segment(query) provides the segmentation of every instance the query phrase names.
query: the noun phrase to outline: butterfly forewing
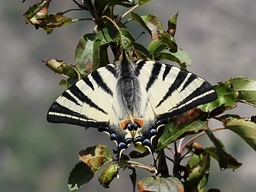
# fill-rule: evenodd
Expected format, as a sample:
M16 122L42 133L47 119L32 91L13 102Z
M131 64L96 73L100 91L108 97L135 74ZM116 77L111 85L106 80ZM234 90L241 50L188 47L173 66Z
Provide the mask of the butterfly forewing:
M138 61L137 63L140 70L138 77L140 81L146 89L152 107L158 118L165 118L175 116L187 111L190 109L202 104L215 100L217 96L211 85L207 82L193 73L186 71L174 66L157 62L145 62Z
M99 127L107 124L109 120L112 108L114 87L116 82L115 73L110 69L114 69L112 64L106 67L103 67L89 75L80 80L74 85L68 89L61 95L55 101L50 108L47 117L47 121L55 123L63 123L74 124L86 127ZM109 84L114 85L109 88Z

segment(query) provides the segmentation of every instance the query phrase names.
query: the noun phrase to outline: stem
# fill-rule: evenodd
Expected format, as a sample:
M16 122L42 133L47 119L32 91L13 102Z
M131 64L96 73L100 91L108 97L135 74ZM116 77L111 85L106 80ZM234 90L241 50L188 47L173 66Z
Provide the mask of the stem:
M169 172L166 160L166 156L164 151L163 149L159 151L158 156L159 158L157 166L158 174L161 174L163 176L169 176Z
M127 15L134 10L140 6L138 4L136 5L122 15L120 21L122 19Z
M172 148L171 148L167 146L166 145L166 149L168 149L174 156L175 152Z
M91 7L89 6L88 5L86 2L86 1L83 2L87 5L84 6L87 8L85 9L89 11L93 18L94 16L95 20L98 20L97 14L94 12L92 11L94 10L88 9Z
M81 18L79 19L73 19L72 22L83 21L84 20L88 20L95 21L95 19L93 18Z
M184 139L185 138L181 138L179 141L178 148L179 153L180 152L181 146Z
M186 151L181 157L181 161L182 160L187 157L190 156L190 151Z
M123 164L128 167L135 168L137 168L135 167L145 169L152 173L155 173L156 171L155 167L150 167L145 165L138 162L127 160L121 160L120 163Z
M204 135L207 135L205 134L207 133L203 132L199 134L189 140L185 143L181 149L182 150L184 150L186 147L188 145L195 141L197 139ZM210 131L214 132L218 131L223 130L226 128L224 127L221 127L213 129Z
M83 9L69 9L63 12L61 12L63 15L71 11L81 11Z
M221 122L223 122L223 119L222 119L218 117L215 116L213 117L212 118Z
M167 156L164 157L167 158L169 161L174 162L174 160Z
M83 5L79 3L75 0L72 0L78 7L82 9L86 9L86 6Z
M79 81L81 79L81 75L77 69L78 68L74 67L72 68L76 71L78 78Z
M179 169L181 160L181 155L180 151L177 150L176 142L174 143L175 149L175 151L173 165L173 175L174 177L178 177L179 173Z
M99 17L98 19L97 8L95 7L95 3L91 4L93 5L93 12L94 10L96 20L98 21Z
M115 27L118 31L120 30L118 26L110 17L106 16L102 16L102 19L106 19L110 21Z

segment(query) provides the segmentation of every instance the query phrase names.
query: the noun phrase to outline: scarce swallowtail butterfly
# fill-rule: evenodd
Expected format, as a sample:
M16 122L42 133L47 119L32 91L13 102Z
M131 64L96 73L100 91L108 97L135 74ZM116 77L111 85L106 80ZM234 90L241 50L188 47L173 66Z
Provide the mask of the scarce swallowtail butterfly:
M183 113L199 105L207 103L216 99L217 95L212 86L205 80L192 73L171 65L153 61L149 61L139 60L134 62L124 52L118 61L100 68L77 82L58 97L48 110L47 121L54 123L62 123L73 124L84 127L94 127L109 134L111 140L115 142L117 146L117 158L119 163L122 152L132 143L139 144L148 148L151 153L153 152L152 140L157 134L158 128L166 122L166 119Z

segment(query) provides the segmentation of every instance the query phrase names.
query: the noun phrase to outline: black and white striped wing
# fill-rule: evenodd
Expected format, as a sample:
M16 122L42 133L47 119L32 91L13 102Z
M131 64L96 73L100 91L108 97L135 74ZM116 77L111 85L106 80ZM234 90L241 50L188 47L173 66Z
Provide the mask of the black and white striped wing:
M115 70L114 65L109 64L105 67L100 68L89 75L80 80L75 84L68 89L61 95L57 99L51 106L48 112L47 117L47 121L54 123L62 123L73 124L85 127L96 127L107 126L109 121L112 108L113 100L113 96L115 89L116 83Z
M145 88L149 98L152 108L157 116L158 119L162 118L166 118L174 116L179 115L199 105L207 103L216 99L217 95L212 86L206 81L200 77L192 73L171 65L152 61L137 61L137 68L139 81L142 83Z

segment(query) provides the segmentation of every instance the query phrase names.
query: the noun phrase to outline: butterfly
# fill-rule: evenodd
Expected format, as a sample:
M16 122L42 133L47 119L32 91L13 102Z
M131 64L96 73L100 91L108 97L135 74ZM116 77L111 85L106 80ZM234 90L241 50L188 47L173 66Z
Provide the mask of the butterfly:
M206 81L200 77L192 73L174 66L154 61L139 60L135 61L131 60L125 52L120 57L118 61L100 68L78 81L59 96L51 106L47 115L47 120L52 123L63 123L72 124L84 127L93 127L108 134L111 140L115 142L117 146L117 161L119 162L123 151L132 143L141 145L145 147L152 153L154 150L152 143L153 138L157 135L158 129L166 123L166 119L172 117L179 115L199 105L207 103L216 99L217 95L212 86Z

